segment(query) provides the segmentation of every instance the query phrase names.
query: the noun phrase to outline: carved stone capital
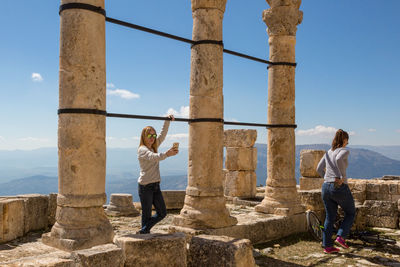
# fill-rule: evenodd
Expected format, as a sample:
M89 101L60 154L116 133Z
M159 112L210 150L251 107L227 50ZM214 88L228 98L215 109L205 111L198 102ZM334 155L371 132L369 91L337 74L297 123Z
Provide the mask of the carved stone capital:
M227 0L191 0L192 11L194 11L197 9L218 9L223 12L225 12L225 8Z
M293 6L297 8L297 9L299 8L301 4L301 0L266 0L268 4L272 7L285 6Z
M293 5L277 6L275 7L271 6L271 8L263 11L263 19L266 24L268 28L267 31L269 36L278 36L286 35L295 36L297 29L297 25L301 23L303 18L303 12L298 9L297 5Z

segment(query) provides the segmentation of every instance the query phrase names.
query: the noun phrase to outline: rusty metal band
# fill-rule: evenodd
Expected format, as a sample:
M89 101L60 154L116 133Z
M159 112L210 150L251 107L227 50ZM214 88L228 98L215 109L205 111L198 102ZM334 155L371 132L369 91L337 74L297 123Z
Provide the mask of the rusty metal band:
M197 41L192 41L191 48L192 48L197 45L204 44L212 44L219 45L223 47L223 41L213 40L199 40Z
M83 3L69 3L61 5L60 4L59 11L59 16L64 10L71 9L83 9L98 13L104 16L106 16L106 11L102 8L101 7Z
M58 109L58 114L69 114L73 113L78 114L91 114L107 116L107 112L103 110L92 109L80 108L67 108L63 109Z

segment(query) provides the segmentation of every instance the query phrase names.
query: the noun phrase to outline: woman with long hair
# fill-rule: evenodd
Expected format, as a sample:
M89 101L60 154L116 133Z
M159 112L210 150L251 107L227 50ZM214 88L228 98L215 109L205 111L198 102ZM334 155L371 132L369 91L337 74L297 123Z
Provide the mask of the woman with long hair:
M158 148L163 141L165 140L171 120L175 120L173 115L169 115L170 120L165 121L160 134L157 136L155 129L151 126L145 127L142 131L140 139L140 144L138 150L138 157L140 168L140 175L138 179L138 189L142 210L142 219L141 217L142 227L136 234L145 234L150 233L150 229L157 223L163 219L166 215L166 207L160 188L160 183L161 179L160 177L159 162L178 153L178 149L173 147L168 150L164 153L158 153ZM152 205L154 205L156 211L155 215L152 216Z
M322 187L322 197L326 214L324 225L323 238L324 253L335 253L340 250L333 245L333 243L346 249L349 247L346 243L345 239L349 233L355 218L355 206L353 197L347 183L347 179L346 170L348 166L348 160L349 152L346 148L349 139L349 135L345 130L338 129L332 142L332 147L325 154L320 161L317 167L317 171L324 180ZM345 214L344 220L341 224L337 233L337 237L334 243L332 238L334 223L336 219L338 206L340 206Z

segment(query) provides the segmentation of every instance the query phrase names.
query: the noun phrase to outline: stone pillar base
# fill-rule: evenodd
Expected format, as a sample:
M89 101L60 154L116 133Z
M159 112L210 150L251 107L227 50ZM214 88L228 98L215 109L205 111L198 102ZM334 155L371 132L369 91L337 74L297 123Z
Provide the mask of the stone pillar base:
M42 234L42 242L47 245L66 251L71 251L89 248L91 247L108 243L112 243L114 233L111 224L106 217L102 208L82 208L58 207L57 214L57 221L53 226L50 233Z
M185 200L185 204L179 215L175 216L173 220L173 225L197 229L221 228L231 226L237 224L237 218L230 216L229 212L225 205L225 199L223 196L213 197L197 197L186 195Z
M288 216L298 214L306 212L305 211L304 207L300 204L300 201L282 202L277 202L276 200L270 199L266 196L263 201L259 205L255 206L255 211L268 214L272 214L284 216ZM294 198L297 199L297 196Z

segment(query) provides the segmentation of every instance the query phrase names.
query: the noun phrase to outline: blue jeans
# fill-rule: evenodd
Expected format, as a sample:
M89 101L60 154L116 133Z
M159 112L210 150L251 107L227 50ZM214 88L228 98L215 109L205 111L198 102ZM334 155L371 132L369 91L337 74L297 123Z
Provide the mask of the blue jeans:
M337 233L337 235L346 238L348 235L352 226L355 216L355 207L354 200L348 185L343 183L340 187L336 188L334 183L324 183L322 187L322 198L325 206L326 216L324 224L323 241L323 247L333 247L333 242L332 237L334 224L336 219L337 213L338 205L342 208L345 214L344 220L343 220Z
M152 183L145 185L138 184L138 188L139 194L142 210L142 227L140 231L142 233L150 233L150 229L157 223L163 219L167 215L165 203L160 189L160 182L155 182L157 183ZM152 216L152 205L154 205L156 212L156 214Z

